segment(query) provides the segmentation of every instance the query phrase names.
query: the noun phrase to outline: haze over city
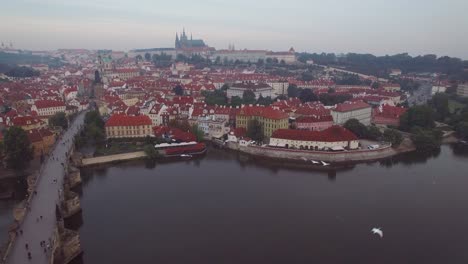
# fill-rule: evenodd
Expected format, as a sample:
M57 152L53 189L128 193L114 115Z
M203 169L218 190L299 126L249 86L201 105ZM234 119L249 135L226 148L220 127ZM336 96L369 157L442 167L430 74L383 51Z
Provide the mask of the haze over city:
M97 264L160 263L171 264L204 263L281 264L285 263L368 264L420 263L427 264L468 264L468 202L468 130L468 0L289 0L175 0L3 0L0 6L0 264Z
M71 1L49 0L20 0L3 2L0 11L1 20L0 27L0 41L12 42L16 48L50 50L60 48L74 48L130 50L134 48L173 47L175 31L181 32L184 26L188 33L203 39L210 45L219 49L226 48L233 43L237 48L283 50L293 47L298 51L347 53L352 52L380 55L408 52L412 55L431 54L444 55L468 58L468 33L466 27L461 27L468 24L468 18L465 13L468 8L468 2L461 0L440 1L436 0L396 1L355 0L347 1L320 1L314 0L274 1L222 1L218 0L200 1L181 0L177 1L153 1L149 0L129 1L94 0Z

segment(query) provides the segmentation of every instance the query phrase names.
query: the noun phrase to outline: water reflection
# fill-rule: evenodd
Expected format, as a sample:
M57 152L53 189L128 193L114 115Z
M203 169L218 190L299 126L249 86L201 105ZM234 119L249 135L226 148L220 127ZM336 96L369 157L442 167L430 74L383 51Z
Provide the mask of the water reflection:
M379 161L379 164L383 167L391 168L393 166L397 165L402 164L407 166L417 164L423 164L427 163L430 159L433 159L438 158L441 152L441 148L440 148L428 153L415 152L405 153Z
M84 255L73 264L111 263L115 264L132 263L423 263L427 264L450 263L468 263L468 254L464 247L468 238L467 177L462 177L468 165L465 159L454 159L454 150L444 146L442 150L422 157L407 154L377 163L345 164L335 168L314 167L301 162L268 160L233 152L211 149L205 157L187 161L159 160L153 169L146 168L144 160L109 166L107 170L92 169L82 170L84 184L82 200L83 212L80 231ZM375 226L382 227L388 235L380 241L370 234L370 229Z
M468 157L468 144L458 143L454 143L456 144L451 144L450 147L455 155L464 157Z

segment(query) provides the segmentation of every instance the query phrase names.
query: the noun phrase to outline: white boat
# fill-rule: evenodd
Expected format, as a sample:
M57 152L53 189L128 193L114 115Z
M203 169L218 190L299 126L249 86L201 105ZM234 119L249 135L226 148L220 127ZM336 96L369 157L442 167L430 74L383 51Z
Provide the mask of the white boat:
M323 161L321 161L322 165L325 166L329 166L330 164L331 163L327 163Z
M190 158L193 156L189 154L181 154L180 157L185 158Z
M320 162L313 160L309 160L314 164L319 164Z

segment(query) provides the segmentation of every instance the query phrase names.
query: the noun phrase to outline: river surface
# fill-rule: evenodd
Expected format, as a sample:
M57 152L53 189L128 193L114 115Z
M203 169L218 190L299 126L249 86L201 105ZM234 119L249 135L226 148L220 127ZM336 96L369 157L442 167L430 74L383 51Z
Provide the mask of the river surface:
M343 170L321 171L310 169L283 169L281 164L261 161L236 153L212 149L200 160L170 162L153 166L142 161L84 170L82 176L84 181L81 192L82 213L77 220L84 254L76 263L93 264L111 263L115 264L142 263L234 263L368 263L429 264L433 263L468 264L468 158L464 151L444 145L440 152L428 158L405 155L388 161L357 165ZM380 238L370 232L373 227L381 227L385 237Z

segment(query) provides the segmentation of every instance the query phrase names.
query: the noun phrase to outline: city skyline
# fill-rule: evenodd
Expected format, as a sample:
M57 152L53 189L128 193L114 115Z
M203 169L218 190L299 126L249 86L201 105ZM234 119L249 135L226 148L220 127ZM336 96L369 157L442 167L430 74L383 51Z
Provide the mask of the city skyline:
M286 5L281 1L258 1L254 3L244 0L233 2L212 0L201 3L184 0L169 3L144 0L120 3L108 0L69 2L54 0L21 0L3 4L0 13L5 23L0 24L0 40L8 43L12 41L16 48L38 50L49 50L61 48L74 48L128 50L136 48L173 47L175 34L185 28L187 33L204 40L207 45L220 49L226 49L232 43L239 49L265 49L279 51L284 51L293 46L297 52L371 53L377 55L394 54L407 52L411 55L434 54L441 56L447 55L468 59L468 52L465 48L468 44L467 29L460 26L468 24L468 19L462 12L468 8L468 3L459 0L445 1L413 1L409 3L399 0L388 3L381 1L331 1L325 2L295 0Z

